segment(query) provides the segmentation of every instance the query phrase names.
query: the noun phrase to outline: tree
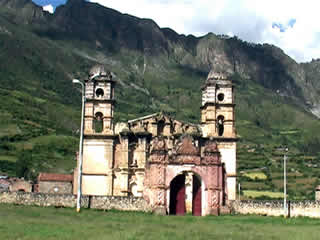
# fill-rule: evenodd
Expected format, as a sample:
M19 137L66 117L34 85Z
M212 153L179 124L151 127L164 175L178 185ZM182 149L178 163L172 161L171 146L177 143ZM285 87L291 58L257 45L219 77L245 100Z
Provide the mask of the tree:
M16 174L18 177L22 177L29 180L35 180L36 176L34 176L33 166L32 155L32 150L27 150L23 149L18 155L18 159L16 163Z

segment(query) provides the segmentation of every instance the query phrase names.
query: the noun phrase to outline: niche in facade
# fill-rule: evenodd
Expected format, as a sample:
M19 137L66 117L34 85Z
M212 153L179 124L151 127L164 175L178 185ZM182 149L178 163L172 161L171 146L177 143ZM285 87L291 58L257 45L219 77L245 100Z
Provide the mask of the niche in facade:
M134 154L138 144L137 141L133 140L134 141L130 143L128 147L128 160L129 166L133 167L137 167L137 159L135 159L135 154Z
M164 120L160 120L158 123L157 130L157 134L158 136L163 135L165 125L165 121Z
M96 133L101 133L103 130L103 114L101 112L97 112L95 115L94 121L93 123L94 129Z
M219 136L223 136L224 130L224 116L220 115L219 117L218 115L217 122L217 126L218 134Z
M96 91L96 97L98 98L102 98L104 96L104 92L102 88L98 88Z

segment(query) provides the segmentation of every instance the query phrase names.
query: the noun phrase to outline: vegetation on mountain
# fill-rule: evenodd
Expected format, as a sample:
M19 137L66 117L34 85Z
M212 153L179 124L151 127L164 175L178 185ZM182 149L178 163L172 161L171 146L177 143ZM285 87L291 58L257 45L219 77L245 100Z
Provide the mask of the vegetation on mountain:
M30 0L0 0L0 171L5 174L14 175L34 179L39 171L60 172L71 172L75 166L74 157L78 147L81 96L78 86L72 86L72 78L85 79L91 66L98 63L104 65L113 72L117 80L116 95L117 100L115 121L124 121L162 110L178 119L198 123L200 119L201 88L211 68L228 73L233 80L236 94L236 124L239 136L238 153L239 180L244 190L282 191L282 165L283 152L276 149L284 145L289 146L288 172L289 192L290 198L313 198L314 187L318 184L319 170L320 124L316 115L320 116L319 97L319 59L308 63L298 64L277 47L266 44L252 44L233 37L217 35L210 33L202 37L180 35L168 28L159 28L155 22L149 19L141 19L106 8L97 4L79 0L70 1L56 9L54 15L44 12ZM266 174L266 179L252 179L247 176L256 171Z

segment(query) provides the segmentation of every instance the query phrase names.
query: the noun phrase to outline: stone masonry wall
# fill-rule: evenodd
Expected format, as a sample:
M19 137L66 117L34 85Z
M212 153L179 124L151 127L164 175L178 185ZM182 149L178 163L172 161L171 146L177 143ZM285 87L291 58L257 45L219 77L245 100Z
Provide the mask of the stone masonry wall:
M231 206L234 213L239 214L253 214L271 216L279 216L284 215L283 200L276 200L264 201L260 200L252 201L235 201L231 202ZM302 216L307 217L320 218L320 201L291 201L288 207L287 212L290 217L295 217Z
M71 194L72 192L72 184L71 182L67 182L49 181L40 181L38 184L38 191L41 193L52 193L67 194Z
M39 193L10 192L4 192L0 194L0 203L6 203L24 205L46 206L67 207L76 208L76 195L68 194L61 194ZM104 196L83 196L81 199L81 208L88 208L109 210L113 209L129 211L139 211L150 212L151 209L147 203L143 198L133 197L126 197Z

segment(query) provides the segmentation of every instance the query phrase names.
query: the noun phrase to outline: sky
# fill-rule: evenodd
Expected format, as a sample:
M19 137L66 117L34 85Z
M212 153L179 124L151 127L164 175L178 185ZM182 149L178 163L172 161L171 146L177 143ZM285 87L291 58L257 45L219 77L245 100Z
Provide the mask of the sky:
M243 40L254 43L267 43L275 45L281 48L287 54L298 62L305 62L320 58L320 0L211 0L88 0L122 12L142 18L151 18L161 27L168 27L180 34L202 36L210 32L232 36L236 36ZM66 2L66 0L32 0L37 4L42 6L46 11L53 12L55 7Z

